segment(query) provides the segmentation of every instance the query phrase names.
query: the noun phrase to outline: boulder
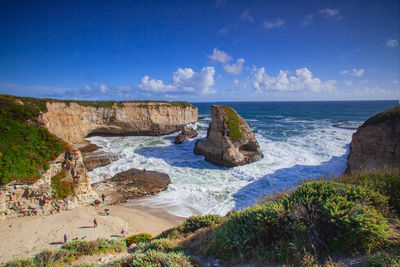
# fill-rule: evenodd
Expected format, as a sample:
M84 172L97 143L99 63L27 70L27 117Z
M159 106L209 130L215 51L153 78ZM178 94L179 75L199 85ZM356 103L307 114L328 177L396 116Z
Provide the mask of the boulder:
M213 105L211 108L211 122L207 133L207 137L205 141L197 141L193 153L204 156L206 160L216 165L228 167L243 165L257 161L264 158L254 134L248 124L235 110L230 107L222 105Z
M174 143L176 144L180 144L187 140L187 139L194 138L198 135L198 132L192 128L190 127L185 126L181 133L178 135L177 135Z
M87 170L91 171L96 168L100 167L105 166L116 160L120 159L120 156L114 153L105 152L101 150L98 149L102 148L98 146L89 142L85 142L76 145L81 152L82 154L83 159L83 163Z
M109 179L92 184L92 188L100 195L105 194L107 203L116 204L125 202L129 199L136 199L156 194L167 189L169 184L171 183L170 177L164 173L153 171L141 170L133 168L119 173Z
M372 117L363 123L352 136L352 140L350 144L350 151L348 159L347 173L360 170L366 171L376 169L390 168L393 169L400 170L400 107L395 107L378 114Z

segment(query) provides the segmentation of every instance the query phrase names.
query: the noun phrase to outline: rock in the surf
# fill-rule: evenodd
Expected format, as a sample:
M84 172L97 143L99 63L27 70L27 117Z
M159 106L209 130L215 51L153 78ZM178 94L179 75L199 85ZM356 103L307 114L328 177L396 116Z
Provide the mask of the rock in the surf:
M349 172L361 170L366 171L374 169L380 169L387 168L400 170L400 106L385 111L372 117L363 123L363 125L358 128L357 132L353 134L350 146L350 153L348 159L347 173Z
M194 138L198 135L198 132L191 127L185 126L181 133L178 135L177 135L174 143L176 144L180 144L186 141L187 139Z
M211 108L211 122L207 133L207 137L205 141L197 141L195 146L194 153L199 155L203 155L206 160L216 165L230 167L248 164L264 158L254 134L248 124L235 110L230 107L222 105L213 105Z

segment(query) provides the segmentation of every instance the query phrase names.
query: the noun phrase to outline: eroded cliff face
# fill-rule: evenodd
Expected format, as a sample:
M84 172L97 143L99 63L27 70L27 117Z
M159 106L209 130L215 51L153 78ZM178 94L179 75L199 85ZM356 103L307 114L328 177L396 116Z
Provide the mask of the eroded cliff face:
M213 105L211 108L211 115L212 119L207 133L207 137L205 141L197 141L195 146L194 153L204 156L206 160L216 165L230 167L248 164L262 159L263 155L254 134L247 122L230 107L217 105Z
M353 134L350 146L350 153L348 159L348 166L346 172L349 172L361 170L366 171L376 169L390 168L400 170L400 107L395 107L379 114L367 120L363 125L358 128L357 132Z
M196 107L175 105L171 103L163 102L150 102L146 103L134 102L124 102L119 107L116 103L112 108L86 106L71 102L69 105L62 103L52 102L54 103L47 102L46 105L48 111L41 116L40 120L49 131L63 140L72 144L82 142L85 137L91 135L162 135L169 134L182 129L184 125L198 121L198 111Z

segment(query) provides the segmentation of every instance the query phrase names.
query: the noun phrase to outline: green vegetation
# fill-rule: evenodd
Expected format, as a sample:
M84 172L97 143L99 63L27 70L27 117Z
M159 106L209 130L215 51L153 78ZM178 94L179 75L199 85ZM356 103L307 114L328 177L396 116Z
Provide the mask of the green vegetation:
M125 243L126 241L126 246L128 247L132 244L136 244L153 239L153 238L152 234L148 233L140 233L138 234L132 235L124 239Z
M0 102L0 183L5 184L13 180L34 181L39 178L49 167L49 160L55 159L67 147L64 143L50 133L45 129L35 125L35 118L40 114L41 104L34 99L26 98L27 102L23 105L17 102L14 97L6 95L0 95Z
M125 242L118 240L114 240L98 239L94 241L74 241L63 245L60 250L54 251L49 250L45 250L35 255L35 257L31 259L19 259L11 261L3 266L9 267L26 266L57 266L68 265L82 256L87 255L91 255L103 253L117 253L122 252L126 250Z
M74 183L72 182L66 181L62 179L66 177L65 170L66 169L62 169L59 173L52 177L51 182L51 188L52 186L54 196L58 199L62 199L72 194L73 193Z
M400 121L400 106L396 106L396 107L389 109L374 116L365 121L362 126L372 125L387 121L392 121L394 122L395 120Z
M229 131L229 136L234 139L239 138L243 138L244 134L243 136L244 129L240 126L241 123L238 114L231 108L227 106L223 105L219 106L224 112L226 116L228 125L230 132Z

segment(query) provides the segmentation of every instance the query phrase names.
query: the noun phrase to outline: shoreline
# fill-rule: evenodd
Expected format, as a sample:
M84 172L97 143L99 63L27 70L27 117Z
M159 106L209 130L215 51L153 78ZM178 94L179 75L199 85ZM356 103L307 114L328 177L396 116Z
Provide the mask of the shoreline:
M82 206L66 211L62 211L56 214L44 216L18 217L8 219L0 223L0 259L0 263L5 263L11 260L19 258L29 258L46 249L54 250L60 248L63 243L63 238L64 234L68 234L68 243L75 238L81 240L94 240L98 238L121 238L121 229L127 230L126 236L147 231L155 236L166 230L182 223L184 218L174 216L166 212L161 211L156 213L148 212L144 210L122 205L101 205L99 206ZM110 215L106 216L104 212L105 207L110 210ZM99 225L94 229L93 221L95 217Z

